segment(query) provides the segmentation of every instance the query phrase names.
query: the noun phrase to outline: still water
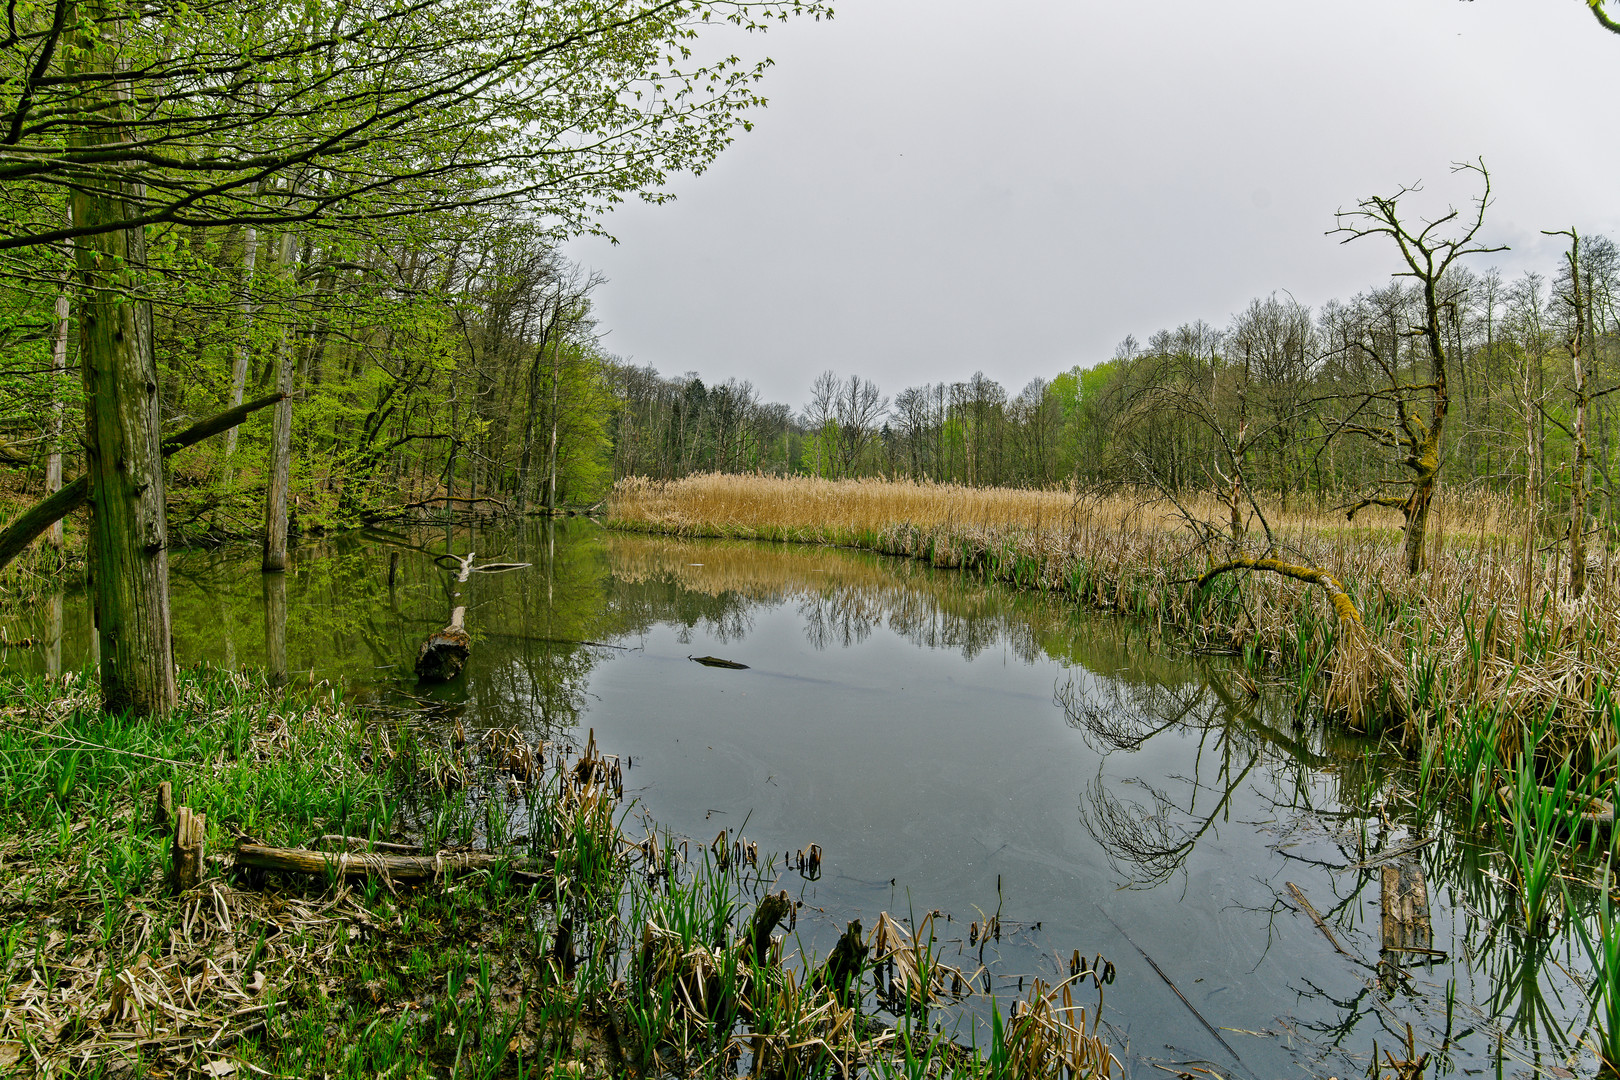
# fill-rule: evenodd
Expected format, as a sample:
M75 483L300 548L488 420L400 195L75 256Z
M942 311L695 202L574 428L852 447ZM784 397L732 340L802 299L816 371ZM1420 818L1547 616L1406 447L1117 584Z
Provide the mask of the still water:
M291 678L341 681L349 698L416 716L440 738L458 717L472 740L495 725L578 742L590 727L604 751L627 759L632 814L704 845L726 828L781 854L819 843L825 858L817 880L786 870L782 882L799 897L798 944L824 957L849 918L936 916L943 961L973 971L983 964L1003 1008L1028 977L1063 978L1074 952L1111 959L1119 976L1104 994L1104 1033L1131 1076L1210 1070L1219 1076L1367 1076L1374 1049L1404 1059L1408 1024L1434 1075L1570 1075L1595 1071L1577 1040L1586 1020L1581 949L1563 936L1531 942L1513 926L1511 891L1489 860L1433 821L1415 822L1373 745L1329 730L1286 689L1251 694L1224 658L1197 659L1153 640L1142 626L909 562L819 548L644 538L570 520L433 533L350 536L301 549L290 574L260 576L254 551L176 552L171 567L176 651L180 663L262 667ZM434 557L448 551L531 565L471 579L467 624L476 645L465 675L445 687L419 688L410 672L419 641L447 620L451 577ZM42 670L94 660L85 598L69 593L0 620L4 641L32 640L0 656L8 669ZM1381 866L1403 856L1426 871L1437 956L1379 965ZM969 926L999 912L1001 939L973 945ZM981 994L962 1003L963 1038L991 1007ZM1338 949L1303 910L1303 896L1330 926ZM694 656L720 656L747 669L700 666Z

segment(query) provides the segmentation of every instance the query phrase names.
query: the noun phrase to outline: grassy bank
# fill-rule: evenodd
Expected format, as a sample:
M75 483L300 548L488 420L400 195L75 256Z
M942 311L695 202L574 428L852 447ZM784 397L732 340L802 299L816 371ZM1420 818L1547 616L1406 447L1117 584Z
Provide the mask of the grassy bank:
M625 836L619 762L594 748L527 744L518 730L434 736L411 721L354 713L327 687L275 690L239 673L186 673L179 712L161 723L100 716L94 686L78 678L0 684L0 1073L25 1076L562 1076L759 1075L796 1077L864 1067L874 1076L985 1076L1106 1075L1114 1063L1096 1033L1096 1010L1074 1006L1084 975L1057 987L1037 985L981 1055L961 1047L924 1021L974 982L935 961L927 930L882 916L868 935L852 934L824 964L793 949L794 900L780 887L798 876L740 836L720 836L710 848L656 834ZM154 799L165 782L176 806L204 815L207 853L198 885L178 889L171 881L173 831ZM399 870L338 875L339 850L434 855L438 870L418 881ZM325 852L312 874L251 866L253 843ZM493 864L451 876L443 861L468 849L495 853Z

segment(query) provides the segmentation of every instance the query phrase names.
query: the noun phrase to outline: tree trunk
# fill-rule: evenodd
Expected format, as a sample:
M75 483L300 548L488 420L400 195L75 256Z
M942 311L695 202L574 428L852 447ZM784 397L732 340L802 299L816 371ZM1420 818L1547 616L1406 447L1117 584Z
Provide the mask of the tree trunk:
M65 411L60 396L61 381L66 372L67 345L70 328L69 272L64 269L62 285L55 302L55 323L52 347L51 382L53 398L50 445L45 468L45 494L48 498L62 488L62 443ZM64 545L63 526L59 518L47 529L46 544L60 553Z
M138 298L146 255L144 232L139 228L99 232L74 241L80 280L80 353L86 408L86 469L92 511L88 558L101 660L103 710L161 717L173 709L176 698L168 600L167 527L156 363L153 351L150 302ZM96 228L138 216L140 193L111 171L75 190L70 203L74 227ZM91 153L105 144L121 142L127 90L116 84L89 91L81 116L90 117L68 130L69 145ZM87 70L113 70L119 45L115 23L102 22L102 35L80 31L76 44ZM81 11L87 24L106 19L104 3L92 0ZM69 74L80 65L69 60Z
M550 410L550 435L548 453L548 487L546 506L548 512L554 513L556 509L556 490L558 443L558 423L560 364L560 353L559 342L554 340L552 344L553 359Z
M250 341L256 308L252 300L252 284L255 271L259 236L257 228L251 224L245 227L241 274L238 292L238 308L240 317L239 338L233 359L230 406L239 406L243 400L251 351ZM229 492L232 479L232 465L237 446L238 431L233 427L226 435L221 483L223 492ZM261 184L255 183L251 189L256 196Z
M1574 328L1568 347L1572 363L1574 402L1573 432L1573 460L1571 480L1571 504L1568 536L1570 557L1569 594L1572 599L1580 599L1584 594L1586 582L1586 561L1585 540L1590 462L1588 431L1588 412L1591 398L1584 345L1587 300L1584 293L1580 270L1579 240L1573 228L1570 232L1572 242L1568 258L1571 275L1571 299L1574 317Z
M1425 552L1427 523L1435 486L1434 472L1415 481L1406 509L1403 545L1404 558L1408 575L1415 576L1421 571Z
M295 354L292 330L286 327L283 331L278 367L276 393L282 395L275 408L272 439L269 482L266 501L262 569L268 573L284 572L287 567L288 510L290 475L290 446L292 419L292 389ZM290 277L294 248L294 237L290 230L282 236L280 258L281 271Z

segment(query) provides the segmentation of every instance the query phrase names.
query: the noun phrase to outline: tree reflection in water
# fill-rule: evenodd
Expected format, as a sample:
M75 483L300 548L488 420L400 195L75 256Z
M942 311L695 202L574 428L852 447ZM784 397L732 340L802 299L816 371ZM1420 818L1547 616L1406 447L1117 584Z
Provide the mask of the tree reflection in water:
M1470 843L1440 812L1423 817L1403 793L1412 789L1411 767L1367 743L1339 736L1250 694L1233 695L1219 668L1211 665L1200 680L1179 684L1068 679L1053 694L1066 719L1104 759L1079 804L1080 817L1128 888L1153 889L1183 871L1200 840L1227 817L1240 786L1259 785L1275 813L1273 850L1285 868L1267 882L1274 901L1256 914L1274 937L1279 922L1306 918L1287 880L1308 881L1319 914L1346 948L1335 978L1299 973L1288 980L1300 1000L1318 1004L1279 1026L1290 1036L1315 1047L1319 1061L1377 1044L1400 1057L1410 1030L1419 1053L1427 1051L1438 1076L1456 1070L1460 1046L1494 1062L1499 1072L1561 1077L1592 1055L1580 1045L1589 1010L1584 988L1585 957L1570 930L1526 933L1512 884L1489 845ZM1438 926L1449 925L1449 941L1436 940L1439 957L1414 957L1380 951L1379 910L1382 866L1403 858L1420 858ZM1137 753L1166 735L1196 740L1194 774L1153 779L1111 772L1108 761ZM1592 890L1570 885L1571 908L1594 926Z

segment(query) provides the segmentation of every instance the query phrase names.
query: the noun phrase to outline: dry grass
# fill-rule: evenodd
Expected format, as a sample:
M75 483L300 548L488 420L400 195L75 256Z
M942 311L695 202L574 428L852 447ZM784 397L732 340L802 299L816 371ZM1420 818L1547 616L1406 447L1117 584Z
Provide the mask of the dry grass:
M705 474L666 484L634 477L619 481L610 500L612 518L680 535L820 540L836 543L841 535L890 529L898 525L932 528L1060 531L1084 522L1111 522L1117 528L1156 532L1185 530L1187 513L1204 522L1222 523L1229 513L1211 494L1203 493L1170 501L1147 489L1092 493L1060 488L1044 490L969 487L947 484ZM1450 537L1517 536L1522 523L1508 501L1490 495L1457 497L1443 492L1434 504L1432 543L1444 547ZM1262 505L1274 533L1291 536L1301 533L1360 535L1393 539L1399 531L1399 514L1379 507L1363 511L1352 525L1340 510L1296 503L1292 506Z
M1588 594L1576 601L1565 595L1557 545L1525 558L1522 519L1511 504L1495 496L1443 493L1434 504L1426 570L1413 578L1404 574L1397 514L1367 511L1352 525L1333 507L1262 505L1271 536L1252 512L1241 545L1226 538L1227 509L1209 495L1168 499L1155 492L975 489L948 485L707 475L664 484L631 478L618 484L609 506L616 527L686 536L733 537L846 545L976 570L1016 585L1057 592L1083 602L1148 618L1200 649L1249 650L1325 698L1333 684L1356 688L1361 712L1405 723L1406 734L1443 729L1451 716L1500 701L1510 719L1501 732L1504 747L1518 744L1518 720L1551 710L1559 717L1555 734L1565 746L1597 761L1613 744L1612 724L1599 723L1593 703L1620 665L1620 591L1611 552L1589 568ZM1211 565L1234 555L1263 556L1326 571L1339 581L1360 615L1368 636L1339 631L1340 617L1322 589L1269 574L1228 575L1201 590L1193 584Z

